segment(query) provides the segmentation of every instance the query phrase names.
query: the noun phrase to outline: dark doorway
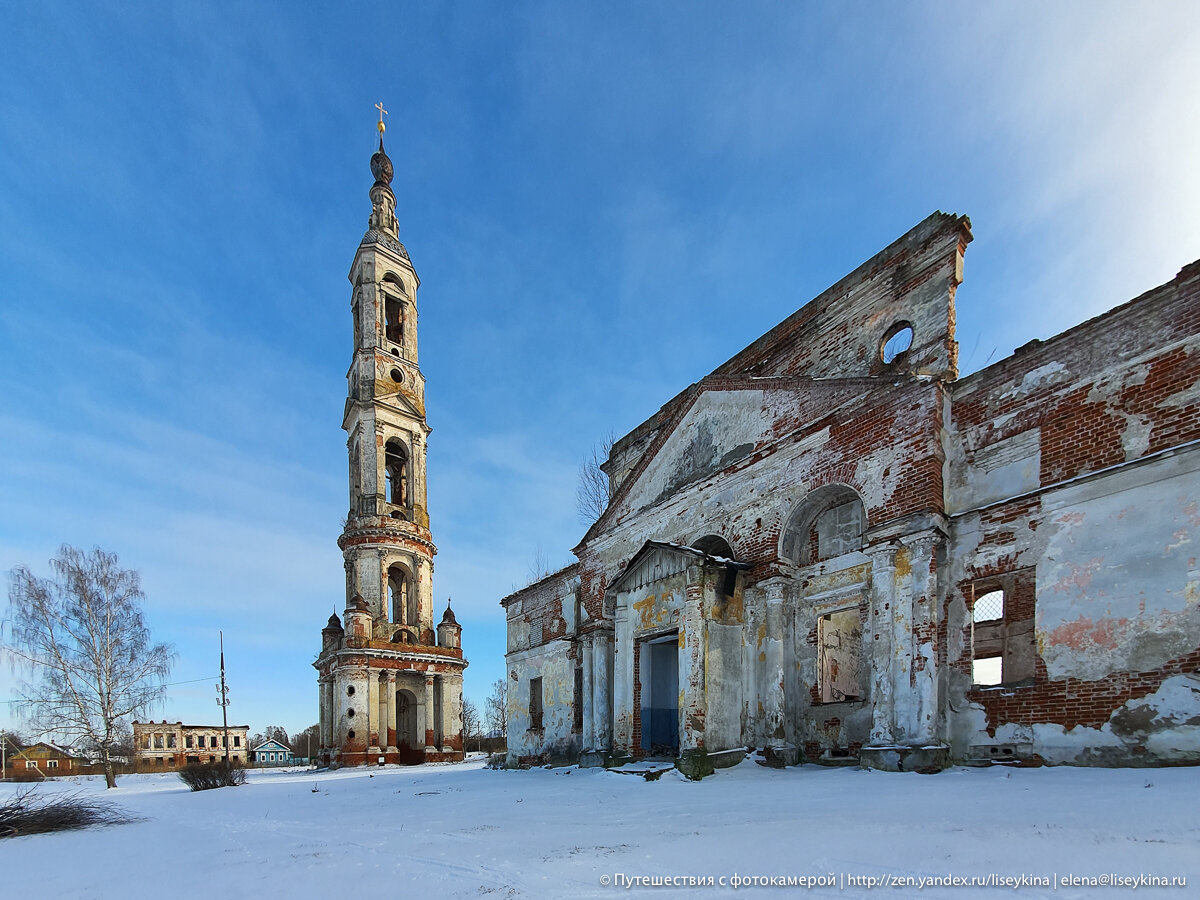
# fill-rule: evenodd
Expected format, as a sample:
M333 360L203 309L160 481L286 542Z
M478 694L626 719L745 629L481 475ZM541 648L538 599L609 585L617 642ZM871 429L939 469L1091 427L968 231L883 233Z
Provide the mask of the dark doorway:
M643 644L642 666L643 703L642 714L642 746L650 756L676 757L679 751L679 709L678 634L674 634Z
M396 704L396 739L399 759L402 764L418 764L424 762L424 739L417 740L417 729L418 707L415 695L410 691L402 689L397 691Z

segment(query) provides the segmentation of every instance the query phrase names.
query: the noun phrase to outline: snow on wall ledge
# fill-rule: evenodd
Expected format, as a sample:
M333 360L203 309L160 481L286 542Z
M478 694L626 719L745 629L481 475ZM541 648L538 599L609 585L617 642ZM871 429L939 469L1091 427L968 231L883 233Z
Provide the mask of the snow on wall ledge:
M1034 754L1048 764L1111 766L1161 765L1165 762L1200 764L1200 675L1180 674L1166 678L1156 691L1143 697L1125 702L1103 724L1092 726L1077 724L1069 728L1061 724L1042 722L1029 725L1006 723L996 728L993 734L987 733L984 710L976 705L970 714L977 724L976 747L980 745L1024 748L1022 755Z

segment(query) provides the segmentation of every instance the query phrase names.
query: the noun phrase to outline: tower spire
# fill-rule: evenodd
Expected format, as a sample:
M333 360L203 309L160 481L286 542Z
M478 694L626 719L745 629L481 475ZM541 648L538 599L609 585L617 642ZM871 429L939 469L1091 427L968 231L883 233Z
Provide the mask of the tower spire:
M379 145L377 151L371 157L370 168L375 180L370 191L372 210L369 222L369 230L381 232L398 241L398 225L395 215L396 199L391 187L394 174L394 167L384 148L383 135L386 129L384 116L387 112L382 103L378 103L379 117L377 128L379 135Z

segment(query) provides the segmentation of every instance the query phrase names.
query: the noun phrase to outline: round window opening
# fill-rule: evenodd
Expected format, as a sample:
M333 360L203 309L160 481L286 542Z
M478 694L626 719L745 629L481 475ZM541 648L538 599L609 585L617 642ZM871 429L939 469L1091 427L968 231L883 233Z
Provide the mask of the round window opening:
M355 717L355 709L351 708L347 710L347 716L351 718Z
M347 686L347 695L352 697L355 693L355 686Z
M352 729L350 730L349 730L347 735L348 739L353 740L356 736L356 732Z
M397 383L403 383L404 379L403 372L397 368L392 368L390 371L389 376L391 380Z
M913 328L907 324L896 325L882 343L881 357L883 364L890 364L911 348L913 339Z

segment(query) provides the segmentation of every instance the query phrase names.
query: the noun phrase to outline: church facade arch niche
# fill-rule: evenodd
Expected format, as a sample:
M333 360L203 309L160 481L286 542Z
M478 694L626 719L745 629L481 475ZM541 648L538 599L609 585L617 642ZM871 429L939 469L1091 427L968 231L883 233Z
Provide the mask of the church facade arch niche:
M717 533L709 533L691 542L690 547L710 556L719 557L732 560L736 559L733 548L727 539Z
M716 596L712 613L715 619L724 623L740 624L745 620L740 601L736 599L739 569L732 567L726 567L716 589ZM708 533L692 542L691 547L711 557L733 561L737 559L735 552L728 540L720 534Z
M865 505L857 490L845 484L833 483L816 488L798 502L787 517L781 530L778 550L780 558L798 566L807 566L862 549L863 535L868 525Z

